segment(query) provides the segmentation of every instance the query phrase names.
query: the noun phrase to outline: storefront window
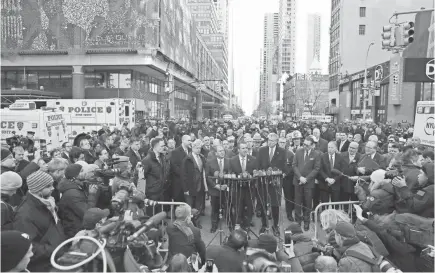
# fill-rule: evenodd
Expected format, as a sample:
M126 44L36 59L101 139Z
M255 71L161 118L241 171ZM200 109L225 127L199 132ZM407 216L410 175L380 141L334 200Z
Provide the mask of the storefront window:
M71 72L61 72L61 76L60 85L61 88L72 88L72 76Z
M38 72L39 80L38 79L39 85L40 86L42 86L43 87L45 91L49 91L50 83L50 77L49 72L41 71L42 72Z
M23 88L25 88L27 86L26 83L26 79L24 71L18 71L17 74L17 85L16 87L20 89Z
M38 73L36 72L29 72L27 78L27 88L30 89L39 89L38 82Z
M60 72L50 72L49 75L50 80L49 89L53 91L54 91L53 89L59 88L61 87L61 83L60 76L61 76Z
M17 78L16 71L7 71L6 74L6 89L17 88Z
M6 86L6 75L5 71L1 71L1 87L4 89Z

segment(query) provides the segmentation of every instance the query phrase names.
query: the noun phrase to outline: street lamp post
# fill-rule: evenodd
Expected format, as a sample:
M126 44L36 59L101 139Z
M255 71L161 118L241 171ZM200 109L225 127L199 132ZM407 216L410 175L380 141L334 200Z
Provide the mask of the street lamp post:
M375 44L376 43L372 42L368 45L367 52L365 60L365 65L364 78L364 82L362 90L363 92L363 102L362 100L363 106L363 120L367 119L366 118L366 91L368 91L369 90L367 80L367 62L369 53L371 46Z

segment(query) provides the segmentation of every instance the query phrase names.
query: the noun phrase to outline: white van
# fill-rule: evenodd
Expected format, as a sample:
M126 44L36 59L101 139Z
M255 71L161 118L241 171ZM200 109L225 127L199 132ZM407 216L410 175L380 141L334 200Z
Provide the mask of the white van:
M124 123L128 123L128 128L132 128L135 124L137 118L143 117L145 110L145 104L144 100L136 99L124 99L113 98L109 99L59 99L37 100L33 100L36 104L37 108L46 106L55 108L66 114L67 124L72 132L71 139L81 133L91 133L93 130L98 131L106 124L112 131L115 128L121 128Z
M414 132L413 137L419 137L421 140L421 144L433 147L435 146L434 135L435 137L434 131L435 103L434 101L419 101L417 103L415 119L414 126Z

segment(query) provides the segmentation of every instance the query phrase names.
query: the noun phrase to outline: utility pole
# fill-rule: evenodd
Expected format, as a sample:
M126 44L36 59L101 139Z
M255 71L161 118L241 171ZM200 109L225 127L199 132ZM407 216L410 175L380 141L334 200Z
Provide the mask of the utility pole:
M363 99L362 101L363 105L362 109L363 119L364 121L366 118L366 91L368 91L369 90L367 80L367 62L369 53L371 46L375 44L374 42L371 42L368 47L365 62L364 81L362 89L362 95ZM368 96L368 93L367 94Z

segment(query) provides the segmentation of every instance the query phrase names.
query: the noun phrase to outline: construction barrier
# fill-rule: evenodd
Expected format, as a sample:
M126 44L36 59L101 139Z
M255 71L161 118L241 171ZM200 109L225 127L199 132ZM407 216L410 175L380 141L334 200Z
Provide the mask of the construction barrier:
M356 204L360 204L360 201L344 201L340 202L336 202L320 203L315 209L313 213L314 213L314 238L318 240L318 227L322 225L319 222L319 218L320 214L323 210L330 209L335 209L344 211L348 213L350 218L352 219L354 211L353 210L353 205Z

